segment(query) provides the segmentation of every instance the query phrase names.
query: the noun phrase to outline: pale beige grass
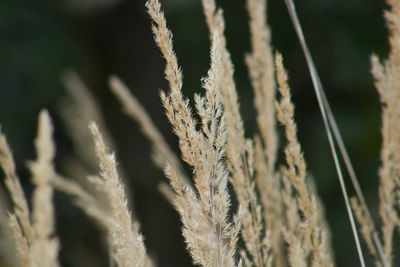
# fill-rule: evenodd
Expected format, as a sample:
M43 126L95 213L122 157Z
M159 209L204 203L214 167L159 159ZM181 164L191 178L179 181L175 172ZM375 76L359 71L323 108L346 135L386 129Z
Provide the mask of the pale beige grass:
M222 10L216 7L215 0L202 0L203 9L211 37L216 31L221 37L221 44L222 48L221 53L222 64L221 69L221 86L220 90L221 98L225 112L225 117L227 132L227 165L229 169L231 177L231 181L243 213L241 234L245 242L246 247L251 257L251 261L257 266L265 266L268 261L269 253L268 249L269 237L265 233L265 229L263 224L262 207L258 200L255 184L254 173L254 150L252 141L245 138L245 133L243 121L240 114L240 105L238 99L237 91L234 79L234 69L230 54L226 46L226 40L224 35L225 25Z
M284 125L287 142L285 149L285 153L287 165L282 174L288 178L296 192L297 196L297 206L302 215L300 234L303 236L302 241L302 245L305 255L310 255L311 262L311 266L315 267L320 266L333 266L326 243L327 239L326 234L321 228L316 200L315 196L310 193L306 181L306 165L299 142L297 138L297 126L294 120L294 107L291 101L291 96L287 80L287 74L284 68L283 63L282 56L277 54L275 60L277 81L280 94L282 99L276 104L278 120ZM293 245L298 246L298 244Z
M183 159L193 168L193 172L196 191L182 183L176 172L168 165L166 172L177 195L175 205L181 216L184 237L195 264L199 264L203 266L236 266L236 243L240 224L236 219L231 223L228 217L230 202L227 186L228 173L223 161L226 138L225 125L220 97L222 57L223 43L220 32L214 32L212 41L211 56L211 67L204 82L205 96L195 95L196 109L202 122L199 122L194 118L188 102L182 94L182 78L172 44L172 35L168 29L160 4L157 0L152 0L147 3L148 11L153 21L153 30L156 42L160 49L166 61L165 73L171 89L168 93L161 92L161 97L167 116L173 127L174 131L178 138ZM197 124L201 124L201 131L197 130Z
M137 222L132 221L131 213L128 208L127 201L123 185L117 171L117 167L115 155L109 152L108 149L104 143L103 138L96 124L91 122L90 128L95 144L96 155L99 161L101 182L106 189L107 198L110 203L111 209L112 224L109 230L110 236L110 244L115 260L119 266L123 267L138 266L136 267L152 266L152 263L146 252L142 236L139 231L139 226Z
M390 52L388 58L381 63L376 56L372 56L372 73L375 79L375 85L380 95L382 106L382 131L381 167L379 173L380 182L379 191L379 196L380 202L379 211L382 224L383 247L388 266L393 266L393 239L394 233L400 222L398 213L400 194L398 193L400 185L400 153L397 152L400 150L400 105L398 99L400 99L400 91L398 86L400 83L400 49L398 45L398 41L400 37L400 5L399 1L389 0L387 2L390 8L385 14L389 30L389 38Z
M35 235L30 245L30 267L55 267L59 266L58 260L59 244L58 238L54 236L55 232L55 228L53 199L53 189L50 183L51 178L55 175L53 162L55 155L55 146L52 138L53 128L48 111L42 111L39 116L38 130L35 142L36 151L37 155L37 159L29 164L32 175L32 181L35 186L32 202L33 207L32 218Z

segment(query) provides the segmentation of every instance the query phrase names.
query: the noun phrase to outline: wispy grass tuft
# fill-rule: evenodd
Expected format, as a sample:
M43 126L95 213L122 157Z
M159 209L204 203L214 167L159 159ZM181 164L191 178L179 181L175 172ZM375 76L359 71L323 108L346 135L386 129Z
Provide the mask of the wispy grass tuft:
M147 255L143 241L143 237L139 232L139 226L137 222L132 222L131 212L128 209L127 200L122 183L118 175L115 155L109 152L105 144L102 136L96 124L91 122L90 129L95 143L96 153L99 161L101 182L105 188L105 192L110 203L111 209L112 223L109 230L110 238L110 243L115 260L119 266L124 267L135 266L139 267L152 266L152 262Z
M180 215L185 243L195 265L207 267L330 267L335 265L328 225L312 177L308 175L306 163L297 135L297 124L294 119L295 112L282 55L277 53L273 55L270 32L265 13L267 6L266 0L246 0L245 5L248 11L251 47L245 58L254 94L254 103L257 113L258 132L250 138L246 135L245 124L240 113L239 97L234 76L234 67L224 34L225 24L222 10L214 0L201 0L211 43L210 54L210 67L202 83L203 94L195 94L192 104L185 95L182 73L174 50L172 33L168 28L159 0L149 0L146 5L151 21L155 41L165 60L165 75L169 89L161 91L160 96L166 115L179 142L179 155L175 154L140 103L121 80L114 76L109 79L111 90L120 102L125 113L134 120L151 143L153 160L158 168L164 171L168 181L160 184L161 190ZM65 166L80 169L86 184L56 172L54 164L56 153L51 120L47 110L40 113L35 147L37 158L29 164L34 188L31 210L19 179L11 150L4 135L0 132L0 166L3 171L5 185L10 194L12 206L8 213L9 228L14 238L13 247L19 267L58 267L60 244L56 232L53 190L57 189L69 195L77 206L100 225L111 254L111 265L121 267L146 267L162 265L149 256L140 227L139 219L131 213L128 188L123 182L114 152L115 148L96 101L76 74L70 72L64 75L64 82L74 101L64 102L61 109L66 124L69 128L76 155ZM396 244L395 235L399 233L400 183L400 89L400 50L398 43L400 36L400 4L394 0L388 0L390 9L386 14L390 35L390 53L388 59L381 61L374 55L372 59L372 71L382 104L382 145L379 194L379 213L382 224L375 224L362 192L303 35L302 29L292 0L285 0L293 23L303 49L314 86L352 229L361 267L366 265L358 235L360 232L378 267L390 267L395 265ZM350 197L340 164L337 147L355 190L350 209ZM283 147L285 162L280 162L278 155L280 149L276 125L277 120L283 125L285 141ZM184 171L183 162L190 168L190 176ZM238 209L233 211L231 201L237 201ZM353 211L359 222L359 230L353 219ZM88 139L94 139L94 148L89 144ZM230 182L233 191L227 190Z

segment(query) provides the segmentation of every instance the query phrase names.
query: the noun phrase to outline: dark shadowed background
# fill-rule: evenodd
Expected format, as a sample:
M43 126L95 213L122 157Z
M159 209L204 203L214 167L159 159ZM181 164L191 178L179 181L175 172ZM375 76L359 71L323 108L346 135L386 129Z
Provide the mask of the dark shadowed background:
M160 89L167 88L163 75L164 62L153 40L144 0L84 0L42 1L0 0L0 128L7 136L14 152L24 186L29 195L32 190L25 161L35 157L33 145L38 113L43 107L49 109L55 124L55 137L58 145L57 170L63 172L63 161L72 154L71 141L59 113L60 102L68 95L59 78L66 69L75 69L90 88L101 107L108 127L117 142L117 153L120 164L128 173L128 185L134 192L133 202L148 249L160 266L191 266L191 261L185 250L179 227L179 217L158 192L156 186L159 181L165 179L161 171L157 170L150 158L150 146L135 124L126 117L108 88L107 79L110 74L116 74L124 80L147 109L172 146L176 148L176 141L161 108L158 93ZM377 177L381 139L380 134L380 104L369 70L371 52L385 57L388 47L383 12L385 6L382 0L326 0L322 1L297 1L298 10L309 45L361 182L373 212L377 216ZM303 146L309 173L314 176L332 229L333 245L338 266L357 266L357 256L338 182L305 61L288 16L283 0L271 0L268 4L268 18L272 30L273 48L282 52L290 77L290 83L293 90L300 140ZM189 96L201 91L200 78L206 75L209 62L209 47L208 34L202 13L200 0L169 0L163 2L169 26L173 32L175 48L184 74L184 92ZM62 245L60 257L63 266L108 266L107 250L94 224L62 194L57 193L55 197L57 220L57 229ZM243 58L249 47L248 26L244 0L218 0L224 10L226 21L226 35L236 70L235 76L239 90L241 109L250 137L256 128L252 100L253 96Z

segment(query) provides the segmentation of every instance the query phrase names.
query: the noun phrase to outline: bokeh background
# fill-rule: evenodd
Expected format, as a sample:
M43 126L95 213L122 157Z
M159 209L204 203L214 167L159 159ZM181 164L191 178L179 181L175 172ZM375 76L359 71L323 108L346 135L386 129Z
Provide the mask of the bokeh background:
M158 192L157 185L164 177L151 161L149 144L139 131L137 125L127 118L110 92L107 83L109 74L116 74L124 80L147 109L172 146L176 148L176 141L161 108L158 93L161 88L167 88L163 75L164 63L153 40L144 0L76 0L48 1L0 0L0 129L6 134L13 149L24 188L30 197L31 189L26 161L35 157L33 144L38 112L45 107L49 110L54 120L57 145L57 169L62 173L66 171L63 161L73 155L72 142L67 132L72 131L63 123L60 113L60 104L68 95L61 81L62 73L70 69L76 70L88 86L100 105L107 125L115 140L120 164L127 172L128 186L132 189L135 212L140 221L147 248L161 266L191 266L191 262L185 250L179 227L179 217ZM377 216L377 193L380 145L380 111L379 98L371 79L369 58L373 52L384 58L388 52L387 32L383 18L384 0L325 0L321 1L297 1L298 12L311 50L347 145L373 213ZM356 252L349 224L308 71L283 0L270 0L268 4L268 19L271 26L273 47L283 53L293 91L300 138L308 164L308 172L314 176L321 197L325 204L327 217L332 230L332 240L338 266L357 266ZM174 44L184 75L184 89L187 96L201 91L200 78L206 75L209 62L209 47L208 34L202 12L200 0L169 0L163 2L169 25L174 34ZM57 230L62 246L60 255L62 266L108 266L108 253L96 227L64 194L56 193ZM254 109L252 103L253 96L243 58L249 47L248 21L244 0L219 0L226 17L226 35L236 70L235 76L239 90L242 112L250 137L256 129Z

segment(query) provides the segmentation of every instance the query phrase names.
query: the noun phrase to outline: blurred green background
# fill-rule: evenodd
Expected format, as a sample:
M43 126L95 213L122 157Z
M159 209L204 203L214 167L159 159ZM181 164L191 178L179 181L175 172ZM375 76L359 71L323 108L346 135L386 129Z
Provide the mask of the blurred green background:
M102 109L108 127L117 143L119 163L128 171L129 185L134 193L135 212L140 220L147 248L161 266L190 266L191 262L184 248L177 214L157 192L156 183L165 179L151 161L149 144L139 131L136 125L125 116L106 85L109 74L117 74L127 83L145 106L172 146L176 148L176 141L161 108L158 93L161 88L167 89L163 76L164 63L153 41L149 19L145 11L145 0L72 0L54 1L0 0L0 128L7 136L16 158L21 178L27 192L32 193L25 161L35 157L33 146L38 112L43 108L49 109L55 124L55 137L58 145L57 168L63 173L62 161L72 154L71 141L67 134L70 130L62 123L58 105L68 95L59 78L66 69L75 69L92 91ZM312 53L359 177L373 212L377 216L377 178L380 150L380 111L379 98L369 71L371 52L383 57L387 54L387 32L383 18L384 0L337 0L311 1L297 1L298 12ZM283 0L271 0L268 4L268 17L272 32L273 47L283 53L293 91L300 138L308 164L308 170L315 178L319 192L325 204L328 220L332 230L333 244L338 266L358 266L356 252L332 160L305 61L288 16ZM209 41L200 0L169 0L163 2L169 25L174 34L174 44L184 75L184 91L189 96L201 91L200 78L205 76L208 68ZM65 195L57 193L55 197L57 217L57 229L62 245L60 257L63 266L108 266L107 250L99 236L99 231L71 202ZM256 128L252 94L243 58L249 50L248 21L244 0L219 0L226 17L226 34L236 70L235 76L239 90L242 112L250 137Z

